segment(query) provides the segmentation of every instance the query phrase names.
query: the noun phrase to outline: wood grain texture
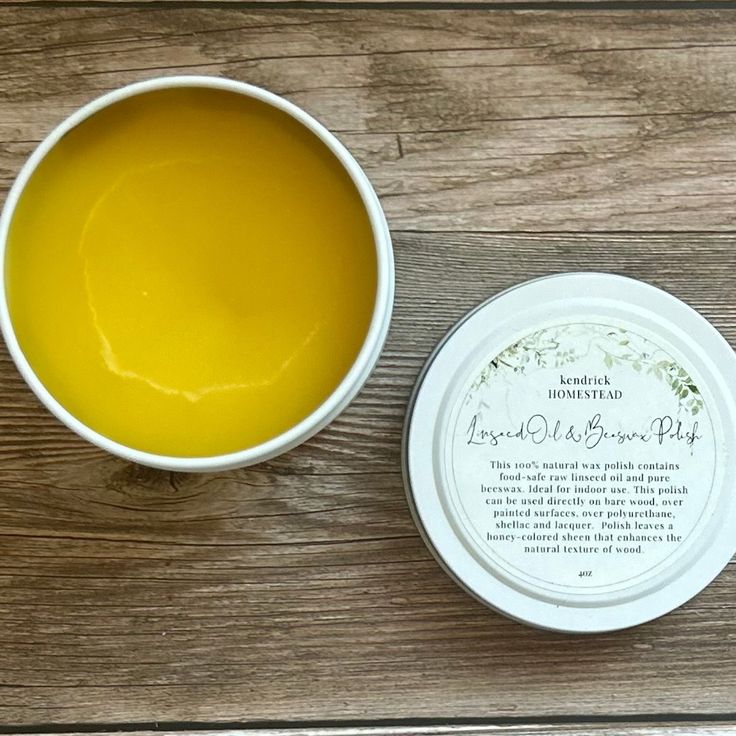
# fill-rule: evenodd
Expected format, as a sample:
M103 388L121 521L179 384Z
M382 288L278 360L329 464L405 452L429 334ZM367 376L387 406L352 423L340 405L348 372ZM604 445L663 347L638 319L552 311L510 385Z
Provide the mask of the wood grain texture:
M251 469L201 476L176 475L127 464L86 445L41 410L4 355L0 364L0 723L301 720L317 719L561 717L589 715L732 713L736 688L736 566L732 565L700 595L677 612L633 630L586 638L534 631L494 614L460 591L435 564L417 534L406 506L400 474L400 436L407 398L421 364L446 329L471 306L514 282L551 272L586 269L619 271L657 283L690 302L736 343L736 296L732 278L736 262L736 239L730 235L589 236L396 233L397 312L385 354L364 391L347 412L310 442L278 459Z
M409 725L341 727L307 727L298 729L298 736L693 736L732 736L736 731L736 725L731 722L700 722L695 721L685 724L652 722L647 724L626 722L565 724L553 723L489 725L464 724L415 726ZM296 729L288 728L258 728L243 730L226 729L214 731L197 731L204 736L292 736ZM154 736L162 731L131 731L136 736ZM184 736L192 731L165 731L172 736ZM71 732L68 736L82 736ZM101 736L101 734L92 732L93 736Z
M736 67L733 62L736 14L726 11L646 11L519 12L336 10L249 10L182 6L169 8L42 8L0 7L0 186L6 186L37 141L67 114L92 97L125 83L162 74L193 73L225 75L264 86L305 107L342 138L366 169L381 196L391 224L396 229L485 231L702 230L727 231L733 227L736 190Z
M173 7L186 5L205 8L246 6L251 9L260 6L264 7L283 5L293 7L295 3L308 7L341 6L348 8L352 6L371 7L391 9L396 6L435 10L439 9L472 6L485 9L491 9L512 5L516 9L522 9L526 5L530 9L539 9L540 5L554 8L559 4L589 6L594 3L604 7L611 4L629 6L633 9L651 7L653 0L90 0L86 4L84 0L3 0L3 2L17 6L30 5L51 9L62 7L85 5L134 6L139 7L167 5ZM669 6L673 9L682 9L683 0L657 0L657 7ZM715 3L729 10L732 5L731 0L715 0ZM687 6L697 8L699 0L684 0ZM714 0L703 0L703 4L714 5Z
M736 566L732 565L695 600L661 620L622 633L580 638L534 631L501 618L462 593L433 562L412 524L400 480L400 436L408 395L422 363L444 331L470 307L510 284L555 271L590 269L624 272L664 286L702 311L736 345L736 236L731 234L736 183L736 68L733 63L736 16L725 11L515 13L209 9L186 6L167 8L0 8L0 188L5 190L30 150L55 123L90 98L120 84L159 74L210 73L242 78L286 95L334 129L363 164L379 191L394 230L397 265L397 304L391 337L374 376L349 410L308 444L257 468L207 476L176 475L125 464L78 440L41 409L0 350L0 725L179 721L272 721L427 718L571 718L651 714L731 716L736 708ZM316 736L412 736L490 733L654 736L733 732L729 724L592 724L577 725L412 727L306 730Z

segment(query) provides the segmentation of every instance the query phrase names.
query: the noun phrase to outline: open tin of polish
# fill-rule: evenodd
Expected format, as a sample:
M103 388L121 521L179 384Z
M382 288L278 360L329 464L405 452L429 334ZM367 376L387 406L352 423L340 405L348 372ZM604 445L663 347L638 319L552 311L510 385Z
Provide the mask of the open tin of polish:
M569 273L533 280L497 295L466 315L447 335L429 359L416 385L405 427L403 462L407 494L418 528L441 565L468 592L497 611L532 626L571 633L611 631L637 625L663 615L690 599L715 578L736 551L736 354L707 319L670 294L631 278L599 273Z

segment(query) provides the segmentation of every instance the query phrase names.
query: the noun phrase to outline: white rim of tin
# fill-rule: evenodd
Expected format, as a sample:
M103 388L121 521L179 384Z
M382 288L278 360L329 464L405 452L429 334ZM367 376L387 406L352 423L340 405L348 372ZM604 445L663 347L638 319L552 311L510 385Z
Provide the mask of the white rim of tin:
M343 144L317 120L293 103L271 92L244 82L217 77L187 75L154 78L121 87L92 100L65 119L41 142L23 166L9 192L0 219L0 328L11 356L23 378L38 398L53 415L84 439L117 456L149 467L182 472L205 472L243 467L267 460L290 450L316 434L340 414L355 397L366 382L377 362L388 334L394 298L394 261L390 235L386 219L377 196L365 173ZM298 424L270 440L246 449L222 455L195 457L166 456L134 449L102 435L79 420L61 405L41 382L20 348L10 317L5 288L5 254L10 224L18 201L28 181L43 158L68 131L104 108L130 97L157 90L181 87L204 87L237 93L262 101L290 115L313 133L325 144L347 171L361 196L372 227L377 261L377 286L373 314L363 345L348 373L325 401Z
M733 380L736 375L736 355L726 340L702 315L674 296L645 282L609 273L581 272L546 276L511 287L471 310L445 334L422 368L409 403L403 434L402 469L408 504L417 527L438 563L460 587L485 605L510 618L534 627L566 633L599 633L632 627L659 617L682 605L706 587L725 567L736 552L733 529L736 524L736 394ZM694 541L687 546L687 554L670 567L665 567L640 597L623 596L619 601L574 605L565 602L538 598L494 575L469 550L455 530L444 509L436 477L434 441L438 418L458 376L459 367L487 335L497 335L500 344L510 319L517 325L528 315L537 315L551 304L578 300L610 306L616 303L627 319L633 314L654 333L666 335L667 342L690 352L708 389L717 400L718 417L723 428L726 457L714 509ZM530 316L529 329L534 330L535 318Z

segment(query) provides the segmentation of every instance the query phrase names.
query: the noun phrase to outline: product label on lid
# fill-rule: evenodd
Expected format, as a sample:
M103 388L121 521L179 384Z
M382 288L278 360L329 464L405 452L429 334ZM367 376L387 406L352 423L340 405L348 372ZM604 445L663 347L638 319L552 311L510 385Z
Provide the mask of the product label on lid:
M451 423L446 446L448 499L454 517L477 553L511 576L541 588L572 593L601 593L637 585L675 560L705 515L716 468L716 441L708 408L695 378L664 345L623 324L566 323L534 331L483 362L472 372L451 415Z

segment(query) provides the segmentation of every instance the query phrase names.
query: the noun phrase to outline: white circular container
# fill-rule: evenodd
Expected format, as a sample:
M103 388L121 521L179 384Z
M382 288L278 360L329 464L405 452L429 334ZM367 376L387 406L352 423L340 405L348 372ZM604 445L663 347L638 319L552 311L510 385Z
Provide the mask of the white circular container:
M611 274L573 273L544 278L507 290L470 312L449 333L429 359L417 383L405 427L403 461L407 495L418 527L440 564L466 590L487 605L512 618L537 627L566 632L602 632L633 626L663 615L692 598L722 570L736 550L736 355L716 329L686 304L649 284Z
M378 199L367 177L353 157L337 138L305 111L283 98L260 88L238 81L206 76L175 76L158 78L128 85L97 98L76 111L61 123L43 140L24 165L10 190L0 218L0 327L9 351L22 376L43 404L61 421L85 439L118 456L144 465L173 471L198 472L222 470L245 466L264 461L289 450L313 436L343 411L364 385L378 360L389 329L394 293L394 267L391 240L386 220ZM43 158L67 132L97 112L126 98L151 91L178 87L203 87L227 91L257 99L287 113L316 135L328 148L347 171L361 196L373 230L377 265L377 287L372 317L364 343L350 370L328 398L313 412L296 425L266 442L232 453L207 457L183 457L159 455L130 448L99 433L77 419L56 400L39 379L20 348L10 316L5 290L5 252L10 224L17 204L26 184Z

